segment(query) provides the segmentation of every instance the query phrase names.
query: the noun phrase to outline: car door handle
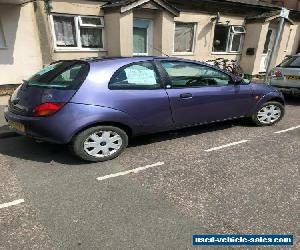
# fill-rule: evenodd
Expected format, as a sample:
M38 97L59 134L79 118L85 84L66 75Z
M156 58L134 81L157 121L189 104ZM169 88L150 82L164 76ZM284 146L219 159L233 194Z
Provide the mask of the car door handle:
M183 99L191 99L193 97L191 93L182 93L184 94L180 94L180 98Z

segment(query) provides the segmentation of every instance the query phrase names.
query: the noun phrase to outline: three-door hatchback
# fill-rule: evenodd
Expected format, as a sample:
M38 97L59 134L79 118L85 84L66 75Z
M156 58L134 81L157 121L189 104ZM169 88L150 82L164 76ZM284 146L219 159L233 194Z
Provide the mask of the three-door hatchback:
M284 98L280 92L268 85L249 83L215 67L201 62L167 57L134 57L132 58L113 58L61 61L56 62L46 67L26 81L14 92L5 111L5 117L10 127L18 133L40 140L64 144L69 144L73 152L82 159L90 161L105 161L118 156L127 146L129 137L209 123L222 121L244 117L251 117L256 124L262 126L271 125L279 121L284 116Z

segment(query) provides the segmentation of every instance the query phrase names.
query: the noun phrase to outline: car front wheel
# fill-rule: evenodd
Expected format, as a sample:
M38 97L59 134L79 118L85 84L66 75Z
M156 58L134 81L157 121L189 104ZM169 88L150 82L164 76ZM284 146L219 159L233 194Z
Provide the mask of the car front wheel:
M269 126L274 124L278 122L283 118L285 110L283 105L281 103L273 101L265 103L255 112L255 113L252 117L252 119L257 125L262 126Z
M119 156L122 152L128 145L128 137L125 131L117 127L111 126L97 126L85 130L79 133L74 139L71 145L71 148L75 155L84 160L88 161L97 162L110 160Z

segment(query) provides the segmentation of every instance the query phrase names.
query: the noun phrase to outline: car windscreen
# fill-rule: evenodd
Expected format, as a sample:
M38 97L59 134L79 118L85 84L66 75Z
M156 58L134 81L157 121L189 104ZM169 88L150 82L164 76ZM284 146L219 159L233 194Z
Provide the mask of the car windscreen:
M300 56L295 56L291 57L283 61L279 66L279 67L286 68L300 68Z
M45 67L30 78L24 83L28 86L32 86L49 88L68 89L77 89L79 86L85 79L89 71L89 64L85 62L81 61L60 61L49 65Z

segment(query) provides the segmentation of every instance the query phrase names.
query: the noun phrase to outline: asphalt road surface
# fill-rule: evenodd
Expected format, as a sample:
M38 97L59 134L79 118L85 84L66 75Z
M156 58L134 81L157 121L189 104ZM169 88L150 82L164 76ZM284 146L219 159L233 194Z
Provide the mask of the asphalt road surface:
M292 249L300 249L299 235L300 231L299 189L300 185L299 171L300 163L300 126L300 97L288 99L286 118L273 127L256 127L244 120L205 126L137 138L131 141L130 146L119 158L108 162L88 164L80 161L70 155L66 147L44 143L39 143L21 136L0 139L0 249L170 249L199 249L191 245L192 234L293 234L297 241ZM0 128L5 125L2 106L0 117ZM228 247L210 248L211 249L237 249ZM272 247L262 249L285 249Z

